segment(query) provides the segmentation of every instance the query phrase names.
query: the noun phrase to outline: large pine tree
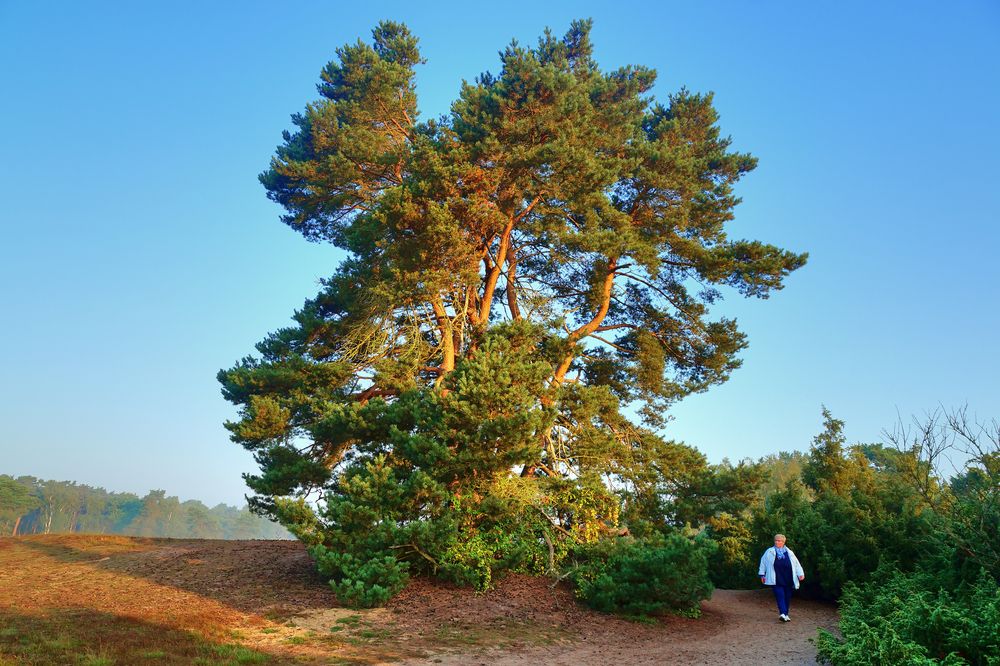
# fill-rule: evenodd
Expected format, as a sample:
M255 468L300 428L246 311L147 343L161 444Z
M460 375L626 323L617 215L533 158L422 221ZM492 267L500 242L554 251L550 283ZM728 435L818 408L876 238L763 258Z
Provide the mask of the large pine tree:
M513 43L501 53L501 70L464 84L447 117L423 122L418 115L413 68L422 62L415 39L403 24L384 22L373 31L373 42L345 45L322 71L318 98L297 115L261 180L270 198L285 208L284 222L311 241L333 243L348 257L294 316L294 325L271 334L233 368L218 373L225 398L242 408L239 420L227 424L234 440L254 452L262 473L246 476L256 510L275 516L306 542L346 596L397 586L408 566L488 586L491 570L552 565L565 541L589 541L616 527L624 495L636 506L657 506L705 468L703 456L653 434L671 402L727 380L747 342L732 319L710 319L709 309L725 284L743 295L764 298L807 258L763 242L729 238L726 227L738 202L733 185L757 164L749 154L729 151L731 139L721 136L711 96L680 90L661 104L651 98L655 71L638 65L602 73L592 56L589 21L578 21L561 40L547 30L534 49Z

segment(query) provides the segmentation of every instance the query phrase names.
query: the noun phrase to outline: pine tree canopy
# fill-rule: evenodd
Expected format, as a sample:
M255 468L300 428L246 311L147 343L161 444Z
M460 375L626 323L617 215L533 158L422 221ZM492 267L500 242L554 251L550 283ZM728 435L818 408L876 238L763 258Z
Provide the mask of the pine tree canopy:
M730 151L731 138L721 136L711 95L680 90L659 103L650 95L656 72L640 65L602 72L593 58L589 21L576 21L562 39L547 30L533 49L513 42L500 53L500 70L464 83L447 116L423 121L418 112L413 68L423 63L415 37L400 23L382 22L370 42L344 45L321 73L317 99L296 115L260 181L284 211L283 221L310 241L332 243L348 257L294 316L294 324L268 335L253 356L218 374L225 398L241 408L240 420L226 424L234 441L254 452L262 474L246 476L257 509L275 515L307 542L330 550L366 542L369 553L391 554L396 562L446 571L455 543L493 533L490 515L534 515L546 537L591 539L620 520L616 489L648 497L708 466L700 454L654 435L671 403L728 379L747 340L732 319L709 317L723 284L746 296L767 298L807 257L755 240L729 238L726 227L738 202L733 186L757 164L750 154ZM319 491L320 513L295 498ZM353 565L327 560L335 579Z

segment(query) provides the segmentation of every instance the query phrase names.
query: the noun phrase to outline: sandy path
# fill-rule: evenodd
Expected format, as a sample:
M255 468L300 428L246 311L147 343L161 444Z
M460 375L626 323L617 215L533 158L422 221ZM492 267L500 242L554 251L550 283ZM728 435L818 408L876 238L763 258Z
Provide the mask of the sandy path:
M837 621L836 609L831 605L797 599L792 602L791 623L779 623L771 591L763 589L747 591L717 590L710 601L703 603L703 616L698 621L672 617L662 624L616 631L616 625L573 627L580 633L570 640L551 645L487 650L475 652L434 654L422 659L408 660L404 664L497 664L544 664L555 665L604 664L737 665L815 664L816 650L813 641L818 627L833 629Z

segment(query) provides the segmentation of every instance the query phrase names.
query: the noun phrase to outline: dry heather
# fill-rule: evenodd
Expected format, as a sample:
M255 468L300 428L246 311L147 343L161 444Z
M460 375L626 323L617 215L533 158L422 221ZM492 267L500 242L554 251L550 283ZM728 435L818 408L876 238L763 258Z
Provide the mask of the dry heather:
M96 535L49 535L0 538L0 664L82 664L90 666L148 664L269 664L494 663L751 663L765 659L772 663L812 663L815 653L808 641L817 626L832 626L836 615L830 607L801 603L796 627L774 625L768 598L759 592L717 592L700 621L672 617L648 626L596 613L577 605L568 589L549 587L547 580L511 575L487 595L417 579L386 608L358 611L341 607L298 542L159 539ZM775 637L785 649L775 654Z

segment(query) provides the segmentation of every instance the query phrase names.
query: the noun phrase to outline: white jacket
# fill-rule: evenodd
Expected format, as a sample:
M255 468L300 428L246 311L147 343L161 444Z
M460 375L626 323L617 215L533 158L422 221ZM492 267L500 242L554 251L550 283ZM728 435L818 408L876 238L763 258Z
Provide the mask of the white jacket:
M765 577L764 585L776 585L776 576L774 567L774 563L776 556L776 549L772 546L765 551L760 561L758 576ZM799 577L804 577L804 571L797 558L790 548L785 547L786 551L790 559L792 566L793 580L795 589L799 589Z

